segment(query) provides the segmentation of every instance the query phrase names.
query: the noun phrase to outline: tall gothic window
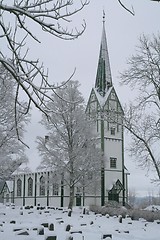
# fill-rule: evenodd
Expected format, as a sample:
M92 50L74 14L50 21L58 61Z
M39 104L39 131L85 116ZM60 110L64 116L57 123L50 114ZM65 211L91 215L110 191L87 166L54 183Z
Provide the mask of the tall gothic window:
M40 179L40 195L43 196L45 195L45 180L44 176L41 176Z
M28 180L28 196L33 196L33 179L30 177Z
M22 181L23 180L19 179L17 181L17 196L21 196L22 194Z
M59 196L58 195L58 189L59 187L57 183L53 183L53 195Z

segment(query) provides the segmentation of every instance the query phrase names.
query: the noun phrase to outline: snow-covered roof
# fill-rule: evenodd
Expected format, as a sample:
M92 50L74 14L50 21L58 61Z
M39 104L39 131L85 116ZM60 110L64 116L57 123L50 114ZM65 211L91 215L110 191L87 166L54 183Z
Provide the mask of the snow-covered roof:
M13 176L16 175L27 173L32 173L32 171L29 167L27 163L22 163L12 174Z
M130 175L130 173L126 167L124 167L124 173Z
M143 210L156 211L160 211L160 205L151 205L147 207Z
M110 190L111 190L113 186L119 179L118 178L114 178L113 180L112 178L112 182L108 185L109 186L105 189Z
M95 91L96 96L101 108L104 106L113 88L113 86L109 88L105 95L106 96L101 96L95 87L94 89L93 87L94 93Z
M8 188L9 192L13 192L13 181L6 181L6 184Z
M13 181L9 180L11 181L6 181L3 185L3 186L0 192L1 194L7 187L8 189L9 194L10 193L13 192L14 188L14 184Z
M39 165L35 168L36 167L32 167L30 163L22 163L12 174L13 176L18 175L25 174L29 174L39 172L48 172L53 171L53 167L47 167L43 166L45 167Z

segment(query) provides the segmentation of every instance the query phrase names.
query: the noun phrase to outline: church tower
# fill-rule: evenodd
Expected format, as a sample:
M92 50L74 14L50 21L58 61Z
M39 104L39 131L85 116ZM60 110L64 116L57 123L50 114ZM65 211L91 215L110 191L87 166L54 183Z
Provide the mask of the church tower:
M103 16L103 25L102 34L99 57L96 77L95 86L91 91L86 110L86 112L90 117L94 119L95 123L95 132L99 141L99 145L102 151L103 156L103 160L101 164L101 195L99 198L99 203L103 206L106 202L111 201L115 201L120 202L124 205L127 199L128 186L127 185L127 177L128 173L124 165L124 144L123 127L122 122L124 113L120 102L112 82L112 78L111 73L107 42L105 28L105 16Z

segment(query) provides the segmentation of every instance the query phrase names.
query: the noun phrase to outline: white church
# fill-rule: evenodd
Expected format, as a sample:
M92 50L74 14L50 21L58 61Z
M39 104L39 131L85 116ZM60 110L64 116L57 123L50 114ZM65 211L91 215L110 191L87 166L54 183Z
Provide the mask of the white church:
M103 25L100 49L95 86L91 91L85 113L95 120L95 130L103 155L103 161L101 169L101 178L99 182L96 186L96 190L90 193L82 192L78 185L75 190L75 197L74 206L80 206L99 205L103 206L106 202L113 201L119 202L123 205L127 204L128 188L128 176L129 174L124 164L124 135L122 123L124 113L114 87L112 80L107 43L105 29L105 22L103 18ZM4 204L9 203L14 203L15 205L22 206L30 205L35 206L39 205L44 206L67 207L69 202L69 192L67 187L63 186L61 181L52 182L52 185L48 185L49 180L55 173L49 169L44 171L40 170L33 172L26 169L18 169L13 173L14 181L6 181L2 189L1 194Z

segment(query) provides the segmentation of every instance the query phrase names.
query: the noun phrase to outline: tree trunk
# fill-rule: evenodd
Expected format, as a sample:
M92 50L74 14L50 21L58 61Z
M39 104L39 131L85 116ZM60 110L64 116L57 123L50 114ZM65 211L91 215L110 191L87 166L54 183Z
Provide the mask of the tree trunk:
M71 209L73 208L74 200L74 185L72 186L70 186L70 195L68 208Z

